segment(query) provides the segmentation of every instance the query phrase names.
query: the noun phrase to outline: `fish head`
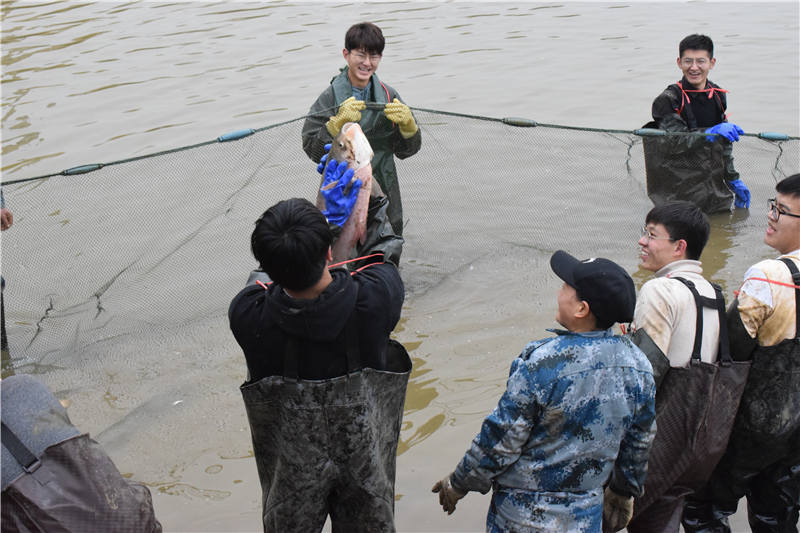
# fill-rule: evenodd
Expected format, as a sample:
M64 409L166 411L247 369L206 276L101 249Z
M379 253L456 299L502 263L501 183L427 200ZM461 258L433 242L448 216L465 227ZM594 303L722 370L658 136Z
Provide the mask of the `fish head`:
M332 143L329 157L337 161L347 161L350 168L357 170L369 164L374 154L370 144L366 136L358 123L349 122L344 125L339 133Z

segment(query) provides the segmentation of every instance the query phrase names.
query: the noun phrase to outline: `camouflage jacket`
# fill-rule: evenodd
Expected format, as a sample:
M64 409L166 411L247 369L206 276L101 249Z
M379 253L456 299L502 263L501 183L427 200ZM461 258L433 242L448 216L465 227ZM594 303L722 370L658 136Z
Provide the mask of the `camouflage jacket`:
M609 480L618 492L639 496L644 486L648 452L655 433L655 388L650 363L628 337L612 335L611 330L580 333L553 330L559 336L529 343L512 364L506 390L495 409L484 421L481 430L451 477L453 487L486 493L493 485L494 493L487 523L490 530L539 529L553 531L600 531L603 487Z

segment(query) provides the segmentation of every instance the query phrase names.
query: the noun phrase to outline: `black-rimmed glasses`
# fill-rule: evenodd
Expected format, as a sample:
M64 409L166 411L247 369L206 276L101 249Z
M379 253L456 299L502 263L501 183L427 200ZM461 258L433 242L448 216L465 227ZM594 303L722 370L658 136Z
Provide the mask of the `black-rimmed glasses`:
M777 203L776 198L768 199L769 205L769 212L776 222L778 221L781 215L783 215L796 218L800 218L800 214L796 214L790 213L780 208Z

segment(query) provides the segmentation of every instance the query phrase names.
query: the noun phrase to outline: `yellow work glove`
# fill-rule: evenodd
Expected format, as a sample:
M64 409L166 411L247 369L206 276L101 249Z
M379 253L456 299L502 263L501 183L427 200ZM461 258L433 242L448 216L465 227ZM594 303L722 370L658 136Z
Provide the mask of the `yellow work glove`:
M627 526L633 515L633 508L634 498L631 496L625 496L617 493L607 486L604 491L603 510L603 526L602 528L604 532L616 532L621 530Z
M418 127L408 106L404 104L396 98L392 102L385 105L384 112L387 118L398 125L398 128L403 138L408 139L414 136L418 132Z
M365 109L366 105L364 101L356 100L355 97L351 96L340 104L337 114L329 118L331 119L326 123L326 127L331 136L334 138L338 135L343 125L348 122L358 122L361 118L361 110Z
M448 515L453 513L455 509L457 501L465 496L466 492L454 488L450 480L450 474L443 479L435 484L432 488L432 492L439 494L439 501L444 511L448 512Z

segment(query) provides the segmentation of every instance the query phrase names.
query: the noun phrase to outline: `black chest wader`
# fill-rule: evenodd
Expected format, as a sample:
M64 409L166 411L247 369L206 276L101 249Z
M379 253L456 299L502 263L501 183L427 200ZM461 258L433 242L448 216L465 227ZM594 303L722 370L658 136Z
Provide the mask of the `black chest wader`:
M374 100L367 104L374 104L361 111L361 118L359 124L370 142L374 155L372 162L373 177L377 182L384 195L389 199L389 203L387 212L391 226L397 236L402 236L403 225L402 204L399 185L392 146L392 139L396 126L384 115L383 108L390 100L388 91L384 85L374 74L372 80L372 96ZM337 106L352 95L352 87L345 71L333 81L332 86Z
M255 458L262 488L264 532L319 532L330 514L334 532L394 532L394 488L396 456L406 390L411 368L410 358L401 344L390 339L386 369L361 368L356 318L354 312L345 329L348 375L317 381L299 379L297 370L302 340L291 337L284 355L284 376L271 376L241 387L251 431Z
M715 298L701 296L691 281L678 277L673 277L689 288L696 303L697 313L696 331L690 365L685 368L669 368L656 394L656 414L657 434L650 451L644 495L634 503L634 519L628 527L628 532L679 532L684 497L704 485L725 451L750 368L750 361L733 361L730 354L725 314L725 301L720 287L714 283ZM709 363L701 361L701 351L703 332L703 307L717 309L720 325L718 363Z
M733 168L732 147L731 143L718 141L708 142L704 136L676 135L668 135L661 136L642 136L645 163L647 194L656 206L672 201L681 200L691 201L706 213L730 211L733 203L734 195L728 186L727 181L737 179L738 175ZM690 132L698 128L690 103L682 106L679 114L685 120ZM720 99L717 95L716 99L721 122L725 120L725 110ZM677 84L673 84L669 88L682 94L682 88ZM656 123L651 121L642 128L657 129Z
M746 495L748 502L748 518L753 532L796 532L800 502L800 289L795 288L796 335L794 339L786 339L774 346L759 346L753 351L751 371L741 401L726 453L717 466L709 483L695 500L688 503L684 517L684 526L688 531L719 532L730 532L727 517L735 512L740 498ZM800 287L800 273L791 259L781 258L792 273L794 285Z
M10 484L2 493L2 528L3 532L70 533L103 532L108 533L160 533L163 529L154 514L150 492L145 486L125 479L102 448L86 434L76 436L51 446L38 458L28 449L6 425L2 423L2 442L26 472Z

